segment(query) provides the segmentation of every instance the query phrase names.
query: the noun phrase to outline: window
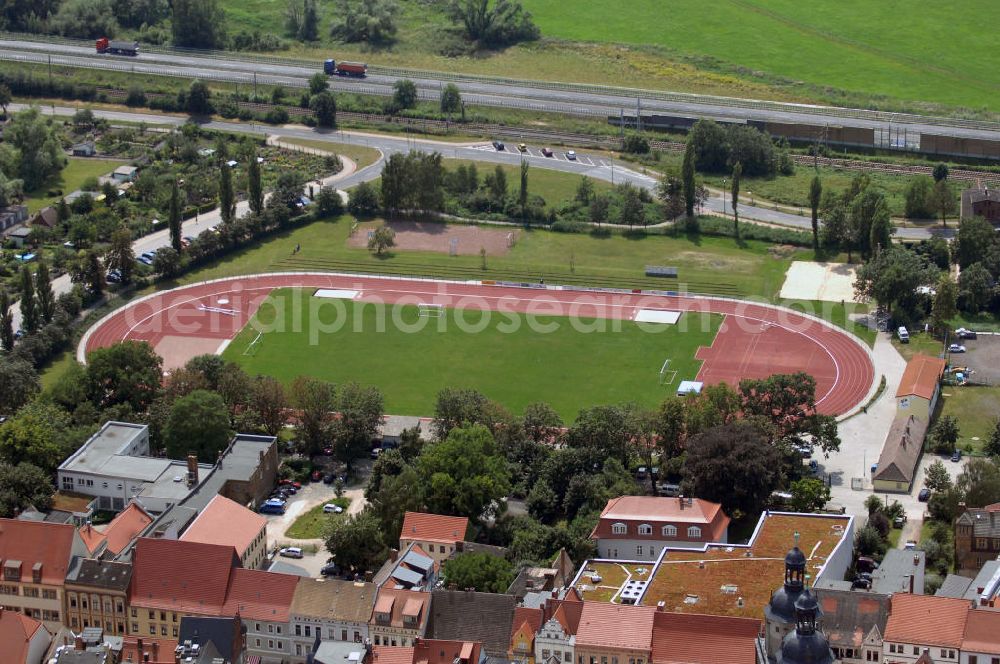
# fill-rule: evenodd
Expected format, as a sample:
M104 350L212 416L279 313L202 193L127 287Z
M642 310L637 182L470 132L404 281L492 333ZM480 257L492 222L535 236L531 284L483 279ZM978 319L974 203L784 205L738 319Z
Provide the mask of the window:
M277 647L279 650L283 650L283 641L279 640L277 642Z
M305 634L306 638L311 636L311 626L307 625L305 627Z
M148 613L148 619L151 620L155 619L155 613L153 610L149 610Z
M257 648L260 648L261 646L261 641L258 637L257 639L255 644Z
M268 642L268 648L273 650L274 648L274 643L273 639L269 639Z
M255 623L255 630L256 632L260 632L261 631L261 627L260 623Z
M642 524L638 526L638 535L652 535L652 527L648 524Z
M39 598L39 588L25 587L23 590L23 595L26 597ZM84 600L84 604L83 609L87 609L86 603Z
M172 636L175 638L179 637L178 636L178 629L175 625L173 628L172 626Z
M917 646L913 646L912 648L914 656L915 655L919 655L920 653L919 647ZM942 656L944 653L944 651L942 651Z
M670 525L666 525L661 528L662 536L669 537L675 537L677 534L677 530L676 526Z
M359 643L363 642L362 641L361 635L359 631L355 629L354 634L354 642ZM996 664L1000 664L1000 663L994 663Z
M612 525L612 533L617 535L626 534L627 530L626 524L622 523L616 523Z
M137 633L139 628L137 622L132 622L131 625L131 632L133 633Z
M161 635L162 636L167 636L167 626L166 624L162 624L160 629Z
M568 650L563 653L564 657L564 662L570 663L572 660L571 654Z
M689 538L700 538L702 533L701 532L701 528L696 526L692 526L687 529L687 534Z
M302 651L301 644L295 644L295 652L296 656L300 656L302 655Z
M342 629L341 632L341 641L345 641L345 643L348 639L348 633L346 629Z
M12 585L6 585L0 584L0 595L4 595L15 596L19 595L19 590L18 586Z
M71 627L73 628L77 628L78 626L78 621L76 617L72 617L71 620Z
M151 636L155 636L156 632L155 625L151 624L149 628L149 633Z
M268 627L268 631L269 633L273 633L274 631L274 626L271 624L269 624Z
M102 484L102 488L106 489L108 488L108 484L107 482L103 482Z
M69 604L70 608L76 608L77 606L77 599L75 595L70 595L69 598Z
M137 618L137 609L133 607L130 611L130 614L132 618Z
M295 632L294 632L296 636L301 636L302 634L302 626L297 624L295 626Z
M970 655L968 659L968 664L978 664L978 657L974 655Z
M176 613L172 613L172 622L176 623L178 620L177 614Z
M275 629L276 629L276 633L280 635L281 633L281 626L279 625L277 625Z
M636 550L636 555L638 556L642 556L643 554L643 546L641 545L637 545Z

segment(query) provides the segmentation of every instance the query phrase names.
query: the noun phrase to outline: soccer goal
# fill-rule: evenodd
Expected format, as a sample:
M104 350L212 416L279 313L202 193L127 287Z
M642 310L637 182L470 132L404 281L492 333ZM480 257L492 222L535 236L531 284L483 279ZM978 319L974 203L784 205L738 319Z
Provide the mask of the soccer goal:
M244 356L254 356L259 348L260 344L262 340L262 332L258 332L258 334L252 342L246 348L243 353Z
M671 385L675 380L677 375L677 371L670 368L670 359L668 358L663 363L659 372L659 385Z
M422 304L418 304L419 317L439 318L444 315L444 309L442 305L438 304L433 304L426 303Z

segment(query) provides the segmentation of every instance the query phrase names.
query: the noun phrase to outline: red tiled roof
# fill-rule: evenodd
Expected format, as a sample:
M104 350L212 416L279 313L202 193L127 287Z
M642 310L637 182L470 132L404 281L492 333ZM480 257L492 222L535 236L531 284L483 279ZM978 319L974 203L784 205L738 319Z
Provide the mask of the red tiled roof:
M256 570L238 568L233 571L223 610L225 615L234 615L238 612L243 618L276 622L288 622L290 610L299 576Z
M651 664L756 664L756 640L760 627L760 621L756 619L675 613L658 611L654 617Z
M928 400L932 398L946 366L946 360L921 354L917 354L908 362L896 393L897 398L907 396L917 396Z
M413 664L414 658L414 648L410 647L402 647L376 646L373 646L373 664Z
M1000 612L983 609L969 609L965 629L961 646L961 650L993 655L1000 655Z
M592 534L591 538L622 538L635 539L647 538L653 541L662 541L661 527L668 524L681 524L676 540L688 540L683 530L684 526L693 525L706 527L698 541L719 542L731 520L723 512L720 504L699 499L673 498L646 496L620 496L608 501ZM617 522L632 524L626 535L615 535L612 531L612 525ZM638 535L634 528L639 524L648 524L652 526L652 535Z
M480 658L481 644L477 642L469 641L430 639L416 638L413 650L413 664L452 664L457 661L465 661L471 664L478 664ZM377 664L386 664L382 660Z
M202 615L219 615L225 602L231 574L241 564L233 547L165 539L141 538L136 543L133 555L133 572L129 596L130 603L142 607L160 608Z
M91 524L87 524L79 527L78 531L82 540L88 551L92 556L96 553L102 544L106 541L106 537L105 533L95 528Z
M221 495L217 495L206 506L181 536L180 540L225 545L233 545L241 558L267 523L266 518Z
M584 602L576 639L577 647L617 648L631 650L650 651L651 645L653 623L656 607L622 605L599 602Z
M890 613L885 632L885 641L889 641L922 645L961 648L970 606L969 600L933 596L898 593L891 597Z
M36 620L22 615L11 610L4 610L0 607L0 642L3 646L4 661L13 664L20 664L26 661L31 640L37 631L44 628L42 624Z
M149 664L174 664L175 660L174 655L178 643L176 639L167 639L144 636L124 636L122 649L120 657L120 662L143 662L142 654L150 654ZM143 653L138 653L138 642L141 638L143 645Z
M515 607L512 623L512 629L511 636L512 640L518 631L526 624L529 632L533 635L538 632L542 624L544 615L544 611L540 608L524 607Z
M379 589L378 594L373 610L372 620L374 621L374 614L381 613L390 613L390 624L395 627L402 627L404 612L409 611L411 615L418 615L417 623L422 625L426 622L428 614L427 605L430 600L430 594L414 591L388 588L384 587Z
M132 502L120 513L112 521L105 530L104 534L107 540L107 550L116 555L125 549L131 541L137 537L154 519L137 504Z
M0 562L17 561L21 563L21 579L30 582L32 578L32 569L37 563L41 563L41 580L43 584L63 586L71 558L76 530L73 525L42 522L20 521L12 519L0 519Z
M465 517L457 517L406 511L400 535L400 540L416 540L446 543L452 543L464 540L469 520Z

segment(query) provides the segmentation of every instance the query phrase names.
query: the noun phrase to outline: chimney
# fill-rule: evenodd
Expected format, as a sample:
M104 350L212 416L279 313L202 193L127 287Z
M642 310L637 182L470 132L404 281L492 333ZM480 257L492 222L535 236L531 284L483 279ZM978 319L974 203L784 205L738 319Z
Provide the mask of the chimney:
M75 637L74 645L74 649L80 651L85 650L85 646L83 638L81 635Z
M684 507L684 499L683 495L679 495L681 496L678 496L679 506L682 511Z
M663 600L657 602L656 607L656 611L661 612L665 611L665 601L661 601Z
M741 596L737 598L737 607L740 608L744 608L745 604L744 600L742 596Z
M398 558L399 551L395 548L391 548L389 552L389 558L391 562L396 562Z
M188 481L189 485L196 485L198 482L198 464L196 455L189 453L187 457Z

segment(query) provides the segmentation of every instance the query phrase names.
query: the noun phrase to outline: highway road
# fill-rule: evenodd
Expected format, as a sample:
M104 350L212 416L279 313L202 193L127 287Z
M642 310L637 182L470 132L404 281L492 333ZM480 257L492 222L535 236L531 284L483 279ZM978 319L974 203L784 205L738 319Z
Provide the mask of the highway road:
M343 191L363 181L370 181L379 177L384 159L393 153L405 153L412 150L441 153L443 157L471 160L485 163L518 165L523 158L532 166L576 174L614 183L629 182L638 187L651 190L657 182L653 177L625 166L604 155L580 153L571 159L564 150L555 151L552 157L543 156L540 147L531 146L523 155L514 144L499 152L489 143L457 144L428 140L344 131L324 132L297 126L276 127L264 125L222 121L202 122L206 129L262 136L275 135L338 143L350 143L378 149L383 156L374 163L345 176L335 176L324 182ZM812 222L806 217L740 203L740 219L809 230ZM152 125L180 126L188 121L187 117L146 112L114 111L97 109L95 115L113 122L142 122ZM182 235L195 236L222 222L217 210L183 222ZM134 240L133 247L136 256L169 245L168 231L162 230ZM707 201L706 210L715 213L732 212L731 204L717 192ZM932 235L927 229L897 229L897 237L908 239L925 239ZM72 285L67 274L52 281L55 295L70 291ZM59 116L70 116L76 111L73 107L41 106L42 112ZM20 310L14 307L15 330L20 326ZM245 214L248 204L244 201L237 206L237 214ZM11 104L11 111L22 110L27 105Z
M331 85L338 90L385 96L392 94L392 85L404 74L415 82L421 99L438 99L443 85L452 80L458 84L466 103L581 115L616 115L620 112L634 113L638 106L643 113L662 113L743 121L748 119L899 131L901 127L914 136L919 133L1000 140L1000 124L852 109L606 87L517 80L493 82L488 79L441 74L439 79L431 72L406 73L401 70L380 70L373 66L368 77L361 79L331 77ZM0 59L53 64L128 71L140 74L166 75L254 84L278 84L289 87L306 87L308 77L321 70L321 63L246 56L165 51L143 52L135 57L96 54L93 46L86 43L54 43L8 38L0 40Z

